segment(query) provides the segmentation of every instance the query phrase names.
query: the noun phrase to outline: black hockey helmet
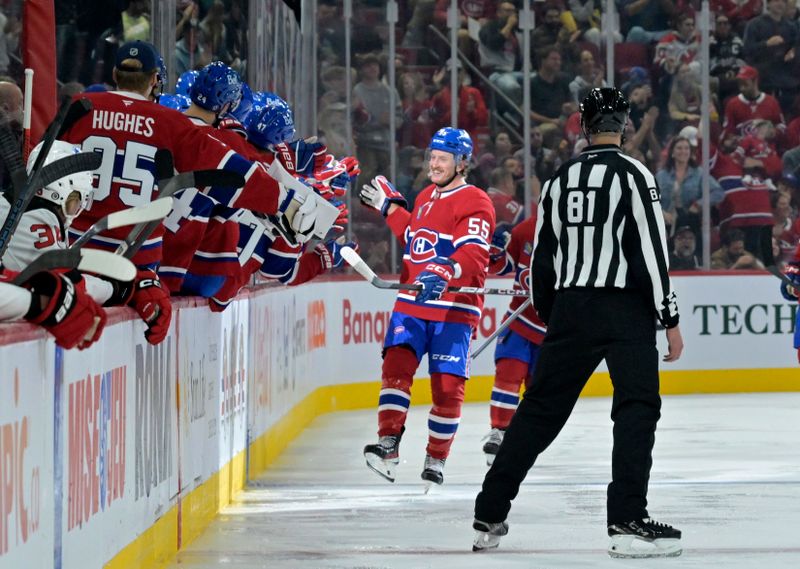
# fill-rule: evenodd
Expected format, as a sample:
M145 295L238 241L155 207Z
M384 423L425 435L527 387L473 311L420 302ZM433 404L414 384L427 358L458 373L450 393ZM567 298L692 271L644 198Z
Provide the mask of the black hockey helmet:
M593 88L583 100L580 106L581 118L581 128L586 136L603 132L622 133L626 126L630 109L630 103L621 91L613 87Z

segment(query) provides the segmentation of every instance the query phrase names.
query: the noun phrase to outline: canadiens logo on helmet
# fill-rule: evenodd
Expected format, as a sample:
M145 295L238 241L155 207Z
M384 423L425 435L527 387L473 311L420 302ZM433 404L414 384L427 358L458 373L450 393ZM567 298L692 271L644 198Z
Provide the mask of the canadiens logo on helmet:
M410 246L410 254L412 263L420 263L429 262L437 256L436 249L438 242L438 234L429 230L419 228L416 232Z

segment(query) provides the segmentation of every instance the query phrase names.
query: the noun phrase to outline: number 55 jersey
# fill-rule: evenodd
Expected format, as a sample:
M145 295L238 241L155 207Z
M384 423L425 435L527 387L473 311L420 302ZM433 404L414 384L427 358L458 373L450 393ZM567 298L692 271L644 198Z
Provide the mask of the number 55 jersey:
M489 240L495 228L495 217L493 203L484 191L472 185L467 184L443 192L432 183L417 196L412 213L400 207L387 216L388 225L404 247L401 283L412 283L427 264L437 257L449 258L461 268L448 286L483 287L488 270L489 258ZM400 291L393 311L431 321L466 323L473 326L478 325L483 305L483 295L446 292L440 300L421 303L415 303L416 291Z

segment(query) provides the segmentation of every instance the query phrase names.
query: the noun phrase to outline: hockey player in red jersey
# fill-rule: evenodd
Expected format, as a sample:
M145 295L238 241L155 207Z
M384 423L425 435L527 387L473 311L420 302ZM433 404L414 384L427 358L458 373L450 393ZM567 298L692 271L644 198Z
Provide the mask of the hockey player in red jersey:
M102 152L104 161L98 170L93 209L74 223L69 236L76 238L99 218L112 212L151 201L157 190L154 177L154 156L158 148L171 150L177 171L222 168L242 174L246 181L244 187L236 190L225 188L211 188L206 192L222 204L280 216L295 196L295 190L286 188L268 175L263 165L247 160L204 130L195 126L179 112L153 103L149 98L158 81L158 53L152 45L140 40L124 44L117 52L114 75L119 91L78 95L91 101L94 109L70 128L63 139L81 145L84 151ZM318 211L316 200L306 200L290 221L293 229L304 235L313 231ZM154 266L161 260L161 244L164 228L160 226L133 259L136 264ZM127 229L111 230L103 239L92 239L88 245L115 248L127 233Z
M488 268L489 241L495 222L493 206L485 192L467 183L465 177L473 146L467 131L445 127L436 132L429 145L429 177L432 183L417 196L412 213L405 209L406 201L382 175L363 186L359 197L364 204L381 212L404 249L401 283L419 283L423 288L418 293L403 291L398 294L383 346L382 385L378 407L379 441L364 448L367 466L393 483L399 459L399 446L410 401L410 391L414 375L423 356L428 354L433 404L428 420L429 436L422 477L428 486L443 483L443 468L459 423L466 379L469 375L469 344L483 307L483 297L479 295L446 292L448 285L483 287Z
M519 392L523 381L527 388L539 354L539 348L546 332L546 326L538 316L533 306L529 305L498 337L495 352L495 378L490 401L490 418L491 430L483 447L487 462L491 466L502 442L503 436L519 403ZM536 223L536 218L532 217L523 221L511 231L511 237L505 250L492 255L490 271L499 275L515 273L515 289L530 291L530 267ZM511 302L504 320L524 302L522 297L514 297Z

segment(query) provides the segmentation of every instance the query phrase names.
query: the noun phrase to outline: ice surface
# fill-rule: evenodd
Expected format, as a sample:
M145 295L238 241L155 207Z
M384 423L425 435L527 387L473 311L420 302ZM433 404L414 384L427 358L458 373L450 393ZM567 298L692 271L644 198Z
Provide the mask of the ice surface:
M509 515L510 531L495 552L471 553L473 505L486 469L480 439L489 431L487 403L466 405L442 486L425 497L420 477L427 434L427 406L412 407L401 447L401 462L396 484L387 483L365 466L361 448L375 439L377 410L331 414L319 418L293 443L270 470L221 513L203 535L179 553L171 567L362 569L581 568L652 568L797 569L800 562L800 393L666 396L657 433L649 496L651 516L683 530L684 555L673 559L615 560L606 554L605 491L610 474L611 435L610 398L581 399L559 439L537 460Z

